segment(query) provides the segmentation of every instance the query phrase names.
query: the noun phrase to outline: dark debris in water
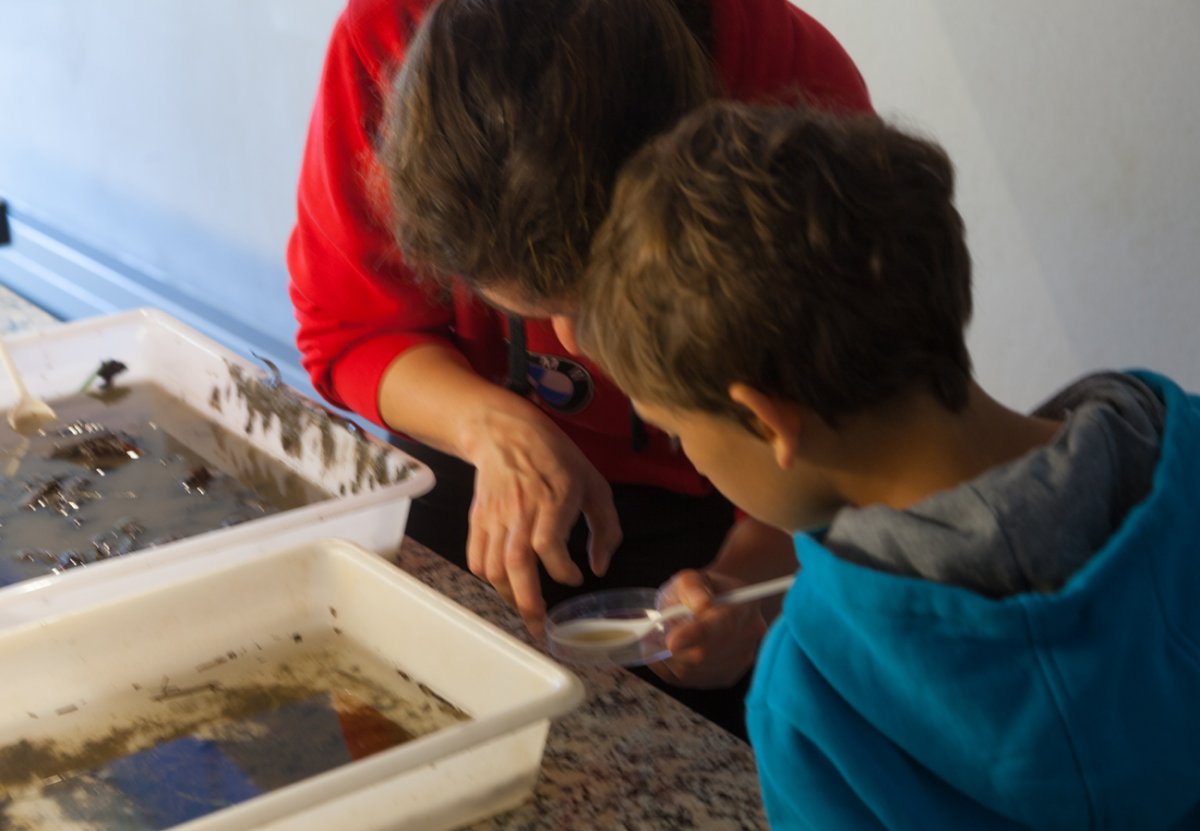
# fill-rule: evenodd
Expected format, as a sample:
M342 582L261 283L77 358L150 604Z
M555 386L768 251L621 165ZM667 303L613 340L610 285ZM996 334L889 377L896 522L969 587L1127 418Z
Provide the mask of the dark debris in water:
M20 461L0 477L0 587L44 573L55 573L139 551L196 534L241 524L328 497L277 460L215 425L204 424L202 418L153 384L125 385L113 387L128 393L116 407L93 393L82 393L54 402L62 417L59 423L34 437L24 448L0 436L0 452ZM227 456L234 457L236 475L219 466Z
M91 479L83 476L61 476L43 480L27 483L28 497L21 502L21 508L33 511L49 510L67 517L80 510L81 506L100 497L99 493L93 489Z
M103 389L107 389L111 388L115 377L129 368L121 361L109 359L102 362L96 374L101 380Z
M196 467L189 471L189 475L182 483L182 487L190 493L194 493L204 494L208 486L212 481L214 473L205 466L201 465Z
M135 520L127 519L92 537L90 550L66 550L58 552L41 549L28 549L17 552L17 559L22 562L40 566L53 573L128 554L138 550L165 542L161 537L146 543L144 528Z
M50 456L54 459L66 461L94 470L110 469L140 458L143 451L132 436L123 431L115 431L89 423L77 423L61 429L57 435L73 439L58 446Z
M130 553L142 547L141 542L146 530L138 522L132 519L126 519L93 538L91 542L94 549L96 560L101 560Z
M81 391L92 397L107 403L115 403L127 395L129 391L128 387L119 387L113 384L116 376L126 371L128 367L121 361L109 359L101 362L98 368L89 375L82 386ZM89 389L98 378L101 382L99 390L93 391Z
M59 573L69 569L88 564L90 561L85 554L75 551L66 551L59 553L39 549L30 551L26 550L18 552L18 559L23 562L40 566L52 573Z

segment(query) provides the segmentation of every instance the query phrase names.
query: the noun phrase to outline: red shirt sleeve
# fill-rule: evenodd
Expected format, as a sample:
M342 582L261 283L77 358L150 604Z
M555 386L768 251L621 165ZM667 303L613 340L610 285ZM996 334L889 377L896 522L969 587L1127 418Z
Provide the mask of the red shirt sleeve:
M831 111L873 112L867 87L856 65L842 46L824 26L787 0L713 0L715 44L714 55L725 94L734 99L764 103L800 99Z
M298 189L298 219L288 245L289 291L299 325L297 339L303 363L318 391L330 401L383 425L376 396L383 373L399 354L417 344L435 342L453 346L450 330L453 310L437 301L413 277L400 258L387 228L383 200L376 197L384 185L374 162L374 137L381 118L385 66L396 66L402 58L407 32L395 3L392 7L391 39L376 26L371 46L388 57L365 54L354 39L355 3L338 20L330 42L309 129Z

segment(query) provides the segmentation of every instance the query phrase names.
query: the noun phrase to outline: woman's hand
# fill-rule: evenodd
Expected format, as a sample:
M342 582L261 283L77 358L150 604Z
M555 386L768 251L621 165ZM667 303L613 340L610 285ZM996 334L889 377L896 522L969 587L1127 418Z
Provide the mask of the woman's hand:
M413 347L394 360L385 373L379 392L380 412L389 428L463 459L476 467L476 482L468 535L468 565L472 572L492 583L504 598L516 605L530 629L539 634L545 611L538 571L539 558L555 581L577 584L582 576L567 553L566 539L581 512L590 524L590 566L597 574L604 572L622 536L609 485L572 442L542 411L529 401L481 378L459 352L437 343ZM422 390L418 403L410 391Z
M586 518L590 529L589 564L595 574L603 574L622 536L609 484L563 432L530 403L525 406L489 411L464 429L466 459L477 468L467 547L468 565L473 574L489 581L508 602L514 604L532 632L540 635L545 614L538 569L539 559L553 580L575 586L584 578L567 551L567 539L580 513Z

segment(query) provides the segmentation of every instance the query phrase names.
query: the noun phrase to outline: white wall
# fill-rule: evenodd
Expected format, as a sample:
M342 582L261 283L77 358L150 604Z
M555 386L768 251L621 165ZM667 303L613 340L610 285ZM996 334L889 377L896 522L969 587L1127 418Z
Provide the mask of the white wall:
M1060 0L1048 3L1015 0L800 0L800 5L824 23L855 57L871 88L878 109L936 137L947 147L959 170L959 203L967 221L974 258L977 311L970 343L982 384L1012 403L1030 406L1063 381L1093 367L1149 365L1200 389L1200 4L1190 0Z
M308 118L328 35L345 0L0 0L0 195L82 240L287 341L295 329L287 296L283 252L294 215L294 191Z
M881 110L928 131L947 145L960 170L960 204L968 220L976 265L977 316L970 336L981 380L1006 400L1026 407L1072 375L1100 366L1151 365L1200 389L1200 384L1200 181L1200 4L1192 0L1058 0L1052 3L1005 0L801 0L843 41L861 66ZM0 0L0 193L107 251L288 340L293 329L282 253L293 215L293 193L308 113L328 32L343 0Z

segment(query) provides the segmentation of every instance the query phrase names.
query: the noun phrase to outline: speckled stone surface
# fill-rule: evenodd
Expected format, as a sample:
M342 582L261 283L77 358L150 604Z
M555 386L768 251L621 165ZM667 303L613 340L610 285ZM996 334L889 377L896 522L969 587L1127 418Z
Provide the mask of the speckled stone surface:
M57 322L54 317L19 296L0 283L0 336L7 335L29 330L42 328Z
M768 828L759 793L752 750L750 746L696 715L649 684L620 669L573 668L587 688L587 699L578 709L551 724L541 775L530 800L519 808L472 826L471 831L677 831L688 829L727 831ZM525 642L533 643L517 615L485 584L411 540L406 540L395 560L404 570Z

